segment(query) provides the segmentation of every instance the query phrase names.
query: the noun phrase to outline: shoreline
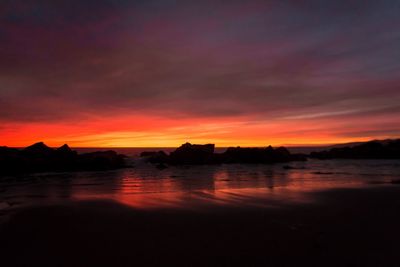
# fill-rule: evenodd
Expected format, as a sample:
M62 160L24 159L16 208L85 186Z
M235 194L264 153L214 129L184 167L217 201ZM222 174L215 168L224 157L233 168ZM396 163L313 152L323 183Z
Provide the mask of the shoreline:
M355 189L334 189L311 193L317 200L312 203L289 204L285 203L279 208L257 207L230 207L216 206L198 211L192 210L164 209L140 210L112 201L73 201L62 204L23 208L19 210L4 224L0 226L0 235L2 239L0 250L5 257L1 261L8 266L89 266L97 265L120 266L140 265L153 266L165 265L169 263L193 266L228 266L233 264L283 266L303 265L312 266L393 266L397 264L398 241L400 237L400 216L397 212L400 208L400 185L381 185Z

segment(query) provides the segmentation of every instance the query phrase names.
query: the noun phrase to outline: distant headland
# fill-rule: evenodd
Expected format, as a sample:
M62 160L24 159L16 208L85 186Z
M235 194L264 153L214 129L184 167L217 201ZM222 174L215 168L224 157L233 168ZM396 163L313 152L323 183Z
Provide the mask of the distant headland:
M362 143L350 144L346 146L340 145L334 146L328 150L317 152L311 152L309 156L310 158L325 159L400 159L400 139L376 140Z

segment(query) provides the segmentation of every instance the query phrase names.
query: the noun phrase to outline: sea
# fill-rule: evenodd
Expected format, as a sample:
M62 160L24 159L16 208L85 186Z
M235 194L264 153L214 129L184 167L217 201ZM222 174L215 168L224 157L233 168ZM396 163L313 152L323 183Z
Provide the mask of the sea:
M44 205L69 201L83 201L100 200L115 201L139 209L162 209L166 208L195 209L206 208L210 205L235 206L278 206L284 203L301 203L314 201L311 193L340 188L368 187L385 186L399 186L400 176L400 160L321 160L313 159L303 162L296 162L273 164L232 164L189 166L171 166L161 171L138 156L141 152L162 150L169 152L173 148L112 148L118 152L126 154L132 167L112 171L49 173L41 173L29 175L9 176L0 178L0 217L10 211L23 207L34 205ZM76 150L80 153L102 150L109 150L102 148L82 148ZM216 152L223 152L225 148L217 148ZM298 147L294 152L303 152Z

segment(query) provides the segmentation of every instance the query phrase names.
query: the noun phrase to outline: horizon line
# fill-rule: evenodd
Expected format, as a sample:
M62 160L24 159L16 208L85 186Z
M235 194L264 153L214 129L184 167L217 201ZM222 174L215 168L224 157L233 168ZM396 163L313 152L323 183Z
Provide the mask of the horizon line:
M359 141L336 143L332 143L310 144L287 144L267 145L259 146L261 145L247 146L240 145L220 146L215 146L215 148L243 147L253 148L260 147L266 147L270 146L277 147L324 147L338 145L343 145L357 143L363 143L367 142L376 141L393 140L400 139L400 138L375 139L371 139L366 141ZM70 146L68 142L64 143L74 149L90 149L103 148L118 149L141 148L161 148L170 149L176 148L182 145L172 146ZM28 146L8 146L11 148L24 148ZM41 142L45 144L47 143L43 141L39 141L30 145ZM48 146L54 148L61 147L60 146ZM214 144L212 143L206 143L201 144ZM5 145L0 145L0 147L3 146L8 147ZM191 144L197 144L196 142Z

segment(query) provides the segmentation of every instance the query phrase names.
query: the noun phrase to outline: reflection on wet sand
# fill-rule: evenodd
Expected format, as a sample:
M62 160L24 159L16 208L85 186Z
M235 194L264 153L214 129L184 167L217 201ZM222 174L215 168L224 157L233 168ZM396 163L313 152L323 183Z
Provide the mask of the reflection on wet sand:
M270 165L255 164L251 165L223 165L180 167L171 167L161 171L150 165L137 163L135 168L103 172L86 172L55 174L42 174L20 177L7 177L0 180L0 201L2 210L26 205L43 204L71 200L111 199L138 208L152 208L175 207L190 209L210 205L265 206L279 206L279 202L307 202L312 200L306 192L316 191L333 188L372 185L377 181L384 183L398 178L400 166L397 161L362 162L358 161L310 161L293 163L290 169L284 168L282 164Z
M134 168L102 172L86 172L55 174L43 174L15 177L4 177L0 179L0 248L3 266L76 266L78 262L83 266L155 266L176 265L211 266L210 262L217 266L326 266L395 266L398 261L398 249L397 242L400 238L398 209L400 205L398 180L400 176L400 161L315 161L311 160L283 165L240 164L184 167L172 167L162 170L140 162L136 163Z
M162 172L158 171L157 176L148 173L154 170L144 168L125 173L120 173L121 177L114 177L114 185L106 184L102 185L103 190L91 190L85 187L74 187L72 198L78 200L103 199L112 199L136 208L153 208L168 207L194 209L209 205L270 206L278 201L306 201L306 196L299 191L287 188L289 178L285 172L275 174L273 169L261 171L256 170L249 173L245 166L238 166L234 169L227 167L199 166L190 168L177 168ZM111 193L110 187L114 187Z

